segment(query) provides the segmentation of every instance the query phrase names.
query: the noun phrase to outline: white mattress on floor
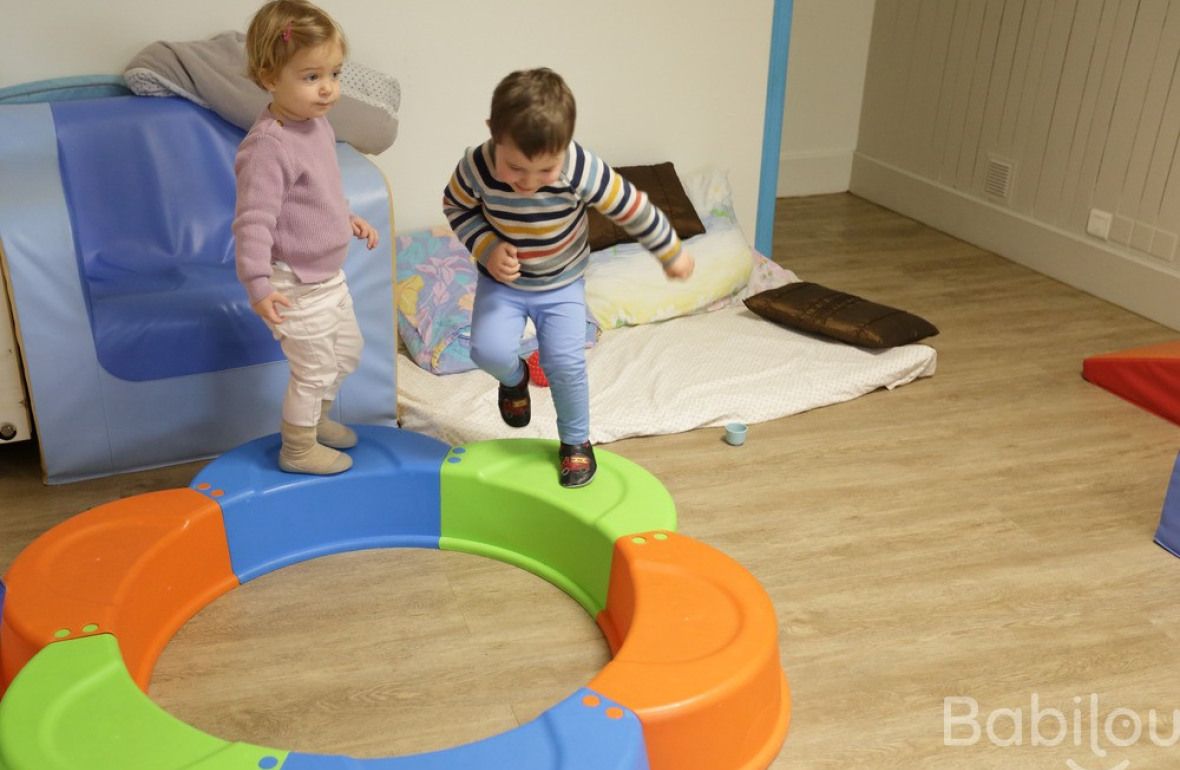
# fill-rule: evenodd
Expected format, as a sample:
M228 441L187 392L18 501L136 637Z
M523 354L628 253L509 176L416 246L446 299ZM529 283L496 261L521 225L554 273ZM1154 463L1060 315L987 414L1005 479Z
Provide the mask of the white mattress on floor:
M708 313L604 332L596 346L587 352L590 387L591 440L598 444L636 436L674 433L736 421L753 424L856 398L879 388L892 389L936 372L936 351L927 345L915 344L881 350L868 350L796 332L766 321L740 305ZM451 444L506 437L557 438L554 407L548 388L531 387L533 416L529 426L516 430L502 423L496 403L497 382L480 370L441 376L423 370L403 355L398 355L399 411L401 427L434 436Z

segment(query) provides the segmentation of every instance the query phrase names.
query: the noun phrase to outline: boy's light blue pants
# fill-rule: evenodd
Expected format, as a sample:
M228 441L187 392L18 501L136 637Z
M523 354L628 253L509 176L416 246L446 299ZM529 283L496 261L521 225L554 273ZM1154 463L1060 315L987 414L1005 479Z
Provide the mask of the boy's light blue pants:
M531 318L536 328L540 364L549 382L556 410L558 434L562 443L579 444L589 439L589 396L585 357L586 311L583 278L561 288L540 292L522 291L500 283L481 273L478 278L473 309L471 337L471 357L474 363L505 385L516 385L524 376L525 366L519 357L520 342L527 319Z

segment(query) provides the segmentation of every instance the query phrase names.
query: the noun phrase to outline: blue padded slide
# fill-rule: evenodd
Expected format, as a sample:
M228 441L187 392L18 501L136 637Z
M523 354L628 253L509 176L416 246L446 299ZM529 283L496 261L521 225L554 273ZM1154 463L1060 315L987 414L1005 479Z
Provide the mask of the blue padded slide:
M129 97L56 103L52 106L62 175L98 360L107 372L124 380L145 381L279 361L284 356L266 326L255 316L235 274L233 237L230 229L235 207L234 158L245 132L189 101L174 98L161 100Z
M71 76L28 82L0 88L0 104L20 104L63 101L104 97L131 95L130 91L121 75L104 75L100 74Z
M259 319L245 316L232 297L232 246L226 231L232 210L232 175L224 163L235 154L238 139L215 114L181 100L144 97L113 97L58 104L0 104L0 235L46 478L53 483L207 458L278 429L288 369ZM351 245L345 268L366 346L357 371L345 381L334 410L336 418L350 423L395 424L396 404L391 208L386 180L373 163L347 145L338 145L338 156L350 207L379 231L382 245L370 253L359 240ZM83 151L105 157L73 158L73 150L90 142L87 131L109 132L112 120L121 125L121 137ZM62 115L66 158L59 157L57 113ZM94 210L123 220L98 222ZM144 126L123 124L125 110ZM68 198L82 211L69 211Z

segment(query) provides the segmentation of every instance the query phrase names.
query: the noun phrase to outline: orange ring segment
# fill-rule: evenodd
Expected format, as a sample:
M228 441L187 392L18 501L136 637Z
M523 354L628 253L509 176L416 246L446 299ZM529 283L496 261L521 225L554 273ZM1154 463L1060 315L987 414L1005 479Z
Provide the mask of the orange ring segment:
M21 553L6 576L9 585L20 585L20 591L10 591L0 627L0 696L19 671L38 651L53 642L106 633L117 636L125 663L136 684L146 693L155 661L175 631L204 606L240 583L232 571L221 510L217 503L189 488L149 493L106 503L77 515L46 532Z
M616 541L606 607L597 619L614 653L612 661L586 686L634 710L642 723L651 767L684 770L752 770L768 767L784 740L791 714L785 675L779 662L776 620L772 603L760 584L747 570L722 552L684 535L668 532L652 532L623 537Z

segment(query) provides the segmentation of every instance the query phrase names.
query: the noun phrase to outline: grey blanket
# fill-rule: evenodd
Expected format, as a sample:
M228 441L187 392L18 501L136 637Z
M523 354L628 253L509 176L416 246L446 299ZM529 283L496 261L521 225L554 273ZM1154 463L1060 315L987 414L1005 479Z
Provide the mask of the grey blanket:
M180 96L212 110L232 124L248 130L268 102L268 94L250 80L246 73L243 33L230 31L202 41L152 43L137 54L124 70L124 79L132 93L147 96ZM341 97L328 116L338 138L366 154L378 154L391 146L397 135L400 86L395 78L355 63L346 62L341 74Z

